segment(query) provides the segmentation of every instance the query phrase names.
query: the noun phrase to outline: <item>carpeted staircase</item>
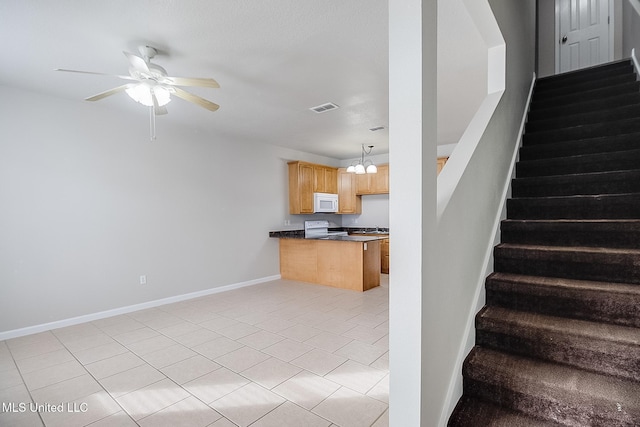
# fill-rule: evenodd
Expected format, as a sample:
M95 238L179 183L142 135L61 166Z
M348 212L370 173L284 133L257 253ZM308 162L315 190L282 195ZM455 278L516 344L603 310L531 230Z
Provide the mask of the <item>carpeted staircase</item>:
M476 315L476 344L463 364L464 392L449 421L449 426L640 426L640 86L631 61L627 60L541 79L536 84L512 189L513 197L507 201L507 219L501 224L501 243L494 249L494 272L486 279L486 306Z

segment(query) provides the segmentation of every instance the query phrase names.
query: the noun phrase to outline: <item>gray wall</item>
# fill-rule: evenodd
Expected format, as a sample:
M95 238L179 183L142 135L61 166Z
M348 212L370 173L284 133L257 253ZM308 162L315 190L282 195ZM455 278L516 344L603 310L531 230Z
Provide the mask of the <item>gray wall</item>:
M462 391L461 362L473 344L473 317L478 308L484 301L484 279L492 267L490 257L500 219L504 216L503 207L504 197L510 183L511 165L520 135L520 128L525 111L535 66L535 1L491 0L489 2L506 43L506 84L505 91L493 115L468 164L458 182L454 193L439 220L437 234L438 247L434 255L438 268L432 280L430 298L434 300L433 306L426 315L429 321L441 325L438 334L434 332L433 347L439 349L437 361L440 365L434 371L433 381L443 389L449 389L448 381L454 376L456 380L449 407L451 411Z
M335 165L336 160L247 141L226 141L192 130L164 126L165 115L158 122L158 140L148 141L148 115L142 107L139 116L126 115L97 104L51 98L3 86L0 101L0 220L0 333L188 293L265 278L279 274L278 241L268 238L268 231L281 228L288 215L286 160L298 159ZM139 285L139 275L147 275L148 285Z
M640 58L640 0L623 0L623 23L622 46L622 52L624 57L630 57L632 49L635 49L636 58Z

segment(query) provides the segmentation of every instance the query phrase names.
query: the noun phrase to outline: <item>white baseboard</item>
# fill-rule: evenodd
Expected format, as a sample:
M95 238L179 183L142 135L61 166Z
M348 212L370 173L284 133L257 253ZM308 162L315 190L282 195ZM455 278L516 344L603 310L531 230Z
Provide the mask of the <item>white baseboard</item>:
M275 275L204 290L165 298L142 303L85 315L75 317L52 322L18 329L8 331L0 332L0 341L33 334L101 319L129 313L145 309L152 308L164 305L237 289L280 279L281 275Z

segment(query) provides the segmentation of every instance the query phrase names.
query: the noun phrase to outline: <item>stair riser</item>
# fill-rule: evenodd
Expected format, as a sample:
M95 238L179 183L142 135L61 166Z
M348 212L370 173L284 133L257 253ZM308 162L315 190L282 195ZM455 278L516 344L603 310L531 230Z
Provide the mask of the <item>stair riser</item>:
M580 174L602 172L609 172L625 170L635 170L640 164L640 157L638 152L636 150L628 152L622 152L598 155L581 156L556 159L522 162L516 163L516 177L521 178L559 175Z
M640 312L637 308L640 304L640 296L633 296L623 293L604 293L600 292L521 284L505 283L487 279L486 294L487 305L492 305L522 311L532 312L547 315L609 323L623 326L640 327Z
M581 405L571 405L554 398L546 398L542 396L529 395L517 392L506 385L489 383L482 380L470 378L463 376L463 387L467 395L492 402L530 415L556 421L568 426L626 426L630 427L640 425L640 418L631 416L623 412L619 412L612 409L599 407L594 410L595 403L586 402Z
M608 341L599 341L583 337L578 337L541 330L530 330L509 325L501 325L501 330L508 328L510 333L502 333L491 330L493 325L484 323L482 319L478 319L476 325L476 344L483 347L529 357L534 357L543 360L572 366L593 372L624 378L640 382L640 346Z
M612 194L640 193L640 171L635 172L612 174L598 174L597 176L581 175L557 177L532 178L524 179L516 179L512 181L512 194L514 198L531 197L539 197L585 195Z
M612 136L640 132L640 118L615 121L611 121L586 125L536 132L523 135L523 146L576 140L599 137Z
M519 156L521 161L528 161L542 159L547 159L592 154L621 152L620 151L640 150L640 134L630 134L618 136L594 138L582 140L533 145L520 148Z
M593 123L608 122L618 120L629 119L640 116L640 105L634 105L613 109L609 109L603 112L589 113L573 116L574 115L561 118L557 118L542 120L535 120L527 122L524 133L529 134L537 132L583 125L588 125Z
M640 194L631 195L589 196L570 198L541 198L507 199L507 218L512 219L528 219L532 220L541 219L635 219L640 218Z
M640 86L637 82L633 82L589 91L579 92L543 101L533 100L531 104L530 110L535 111L548 108L556 108L566 106L577 103L597 101L603 99L614 96L628 94L638 92Z
M580 70L580 72L561 74L538 79L536 83L536 89L542 91L560 87L564 87L591 81L603 79L633 72L633 65L628 61L622 61L602 67L586 70Z
M559 246L579 246L613 248L640 249L640 231L629 232L623 231L595 231L583 230L577 231L569 229L565 230L555 228L551 229L540 227L531 227L530 229L524 230L501 230L501 242L506 243L512 243L532 245Z
M634 284L640 284L640 257L632 254L617 253L613 255L600 253L573 253L548 251L502 249L498 247L494 251L494 271L500 272L525 275L562 278L582 280L603 281Z
M537 100L543 100L560 96L569 95L577 92L581 92L599 89L620 84L633 82L637 79L630 68L627 72L620 71L620 75L608 75L604 77L580 82L572 84L567 84L552 86L536 85L534 95Z
M605 111L612 108L618 108L624 106L634 105L638 103L640 98L640 93L631 92L625 94L609 96L609 97L593 101L580 102L569 105L557 106L550 106L535 110L530 109L527 116L528 121L532 121L554 119L588 113Z

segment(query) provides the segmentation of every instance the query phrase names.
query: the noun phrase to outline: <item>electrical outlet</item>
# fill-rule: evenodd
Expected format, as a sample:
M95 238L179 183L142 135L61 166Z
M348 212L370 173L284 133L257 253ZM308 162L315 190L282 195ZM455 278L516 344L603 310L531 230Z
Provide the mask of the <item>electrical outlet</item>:
M141 285L146 285L147 283L147 277L146 275L142 275L139 277L139 281Z
M284 220L284 224L285 226L289 226L291 225L291 221L287 219L288 220Z

